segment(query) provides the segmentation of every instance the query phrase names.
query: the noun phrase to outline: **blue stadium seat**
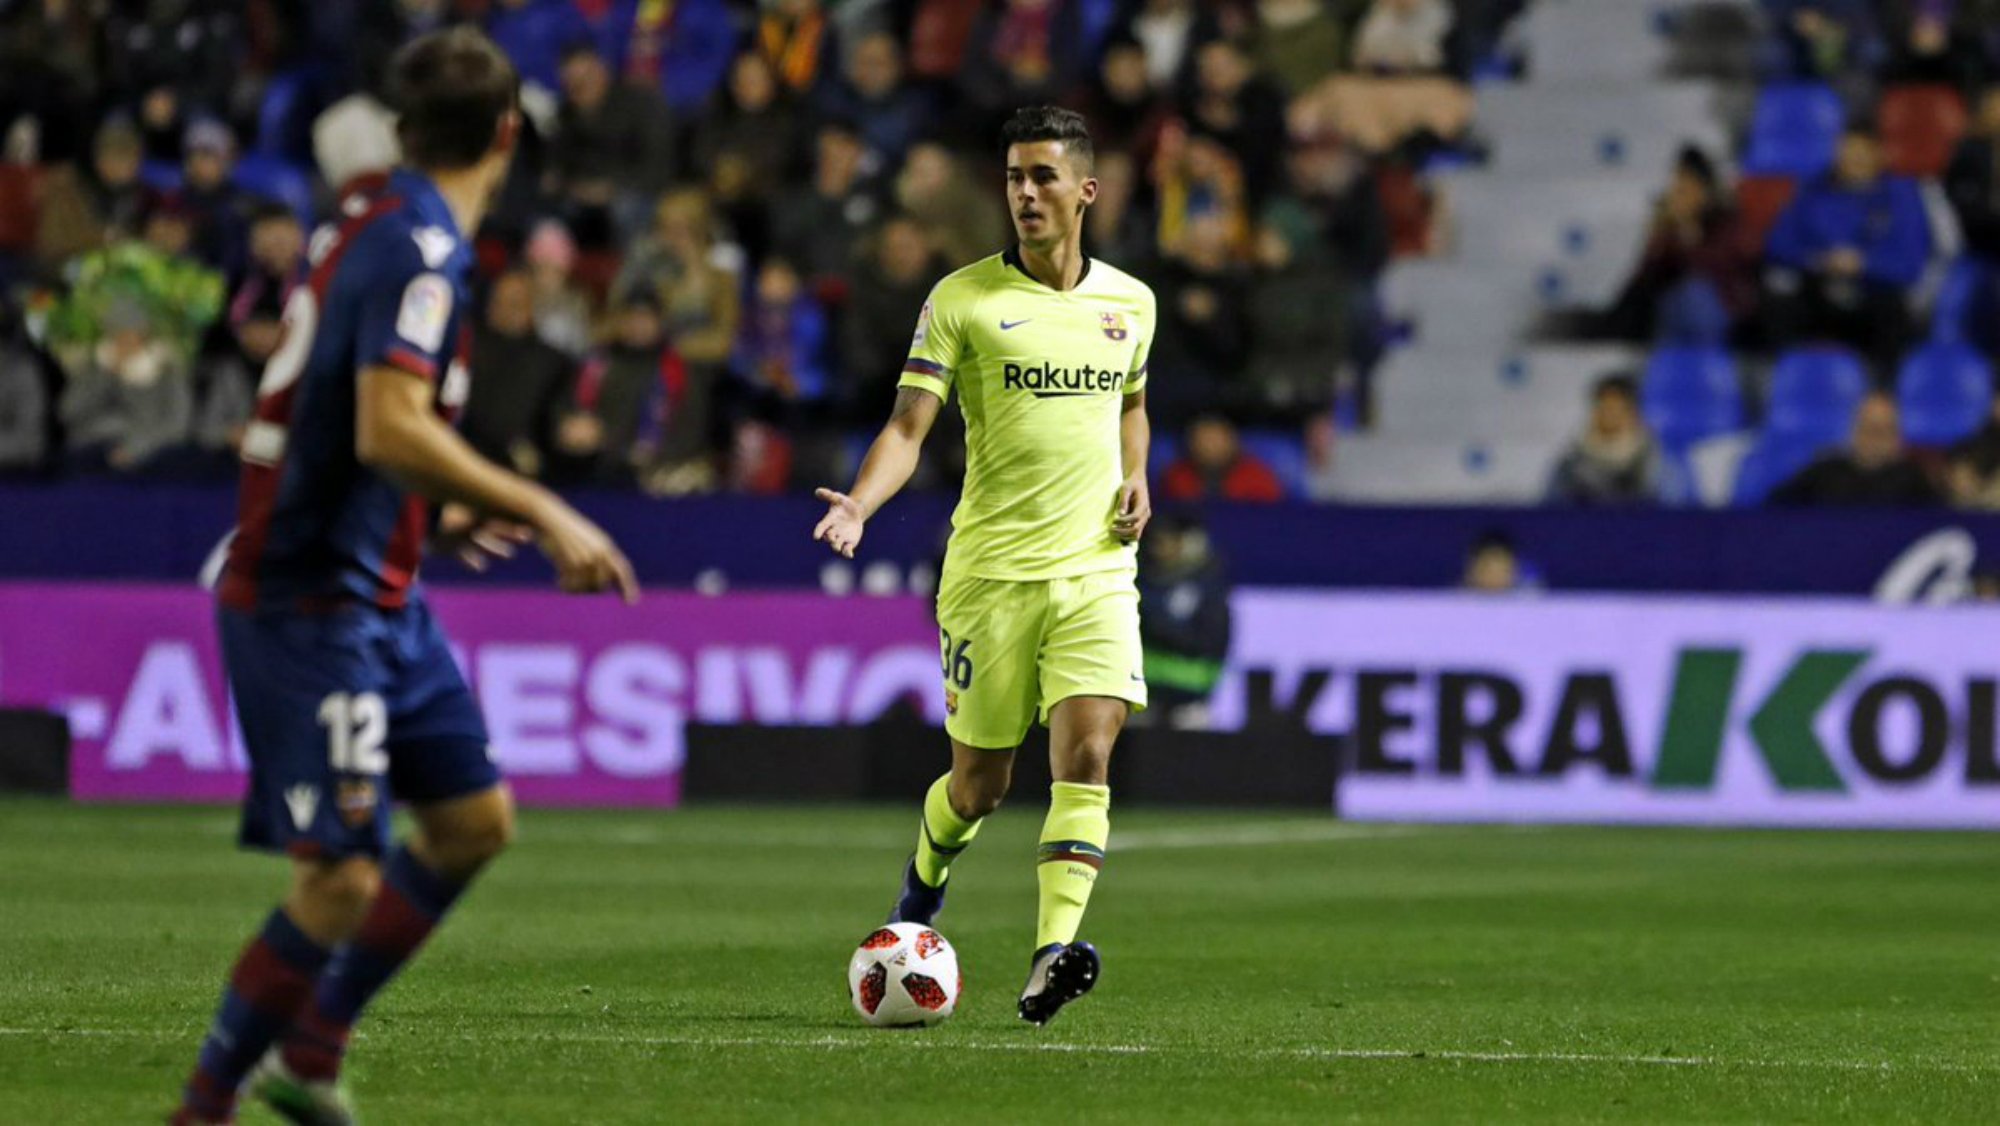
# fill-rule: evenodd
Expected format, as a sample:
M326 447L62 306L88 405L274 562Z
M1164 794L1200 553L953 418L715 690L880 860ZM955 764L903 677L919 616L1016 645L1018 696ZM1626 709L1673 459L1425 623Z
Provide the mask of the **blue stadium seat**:
M1897 390L1904 436L1909 443L1924 446L1947 446L1973 434L1988 416L1993 395L1992 372L1982 355L1965 343L1931 343L1906 356L1899 374Z
M1933 305L1930 340L1942 343L1960 343L1967 340L1971 326L1970 316L1977 305L1984 281L1984 268L1970 257L1962 257L1952 263L1940 285Z
M1731 317L1715 285L1704 277L1689 277L1673 287L1663 296L1658 305L1656 339L1659 344L1721 347L1727 343L1731 324Z
M250 195L280 202L291 208L304 224L310 225L313 212L313 191L311 178L305 170L281 158L253 153L242 156L235 167L232 178L236 188Z
M1169 433L1155 432L1150 443L1148 462L1148 477L1156 483L1180 455L1180 443L1177 436Z
M1758 95L1741 169L1745 174L1809 177L1819 174L1831 164L1845 115L1839 95L1828 84L1815 82L1789 82L1767 85Z
M1306 459L1302 439L1292 432L1250 430L1242 433L1241 442L1244 450L1267 464L1273 471L1282 485L1287 496L1300 496L1306 492Z
M1741 429L1745 421L1735 362L1726 349L1710 347L1670 346L1655 351L1648 362L1641 390L1642 411L1648 423L1668 451L1682 451L1702 440Z
M141 184L155 192L176 192L182 187L184 178L181 166L171 161L159 160L146 160L141 163L139 178Z
M1661 504L1672 507L1698 507L1701 503L1696 472L1687 448L1663 448L1658 496Z
M311 158L310 126L313 107L310 103L311 77L307 71L293 70L272 76L265 88L259 109L256 140L250 151L260 155L291 160L307 160Z
M844 471L850 480L857 471L879 431L855 430L844 435L842 439L842 451L845 462Z
M1816 437L1767 430L1745 455L1738 468L1732 498L1734 507L1756 507L1763 503L1771 492L1809 465L1824 450L1838 443L1820 440Z
M1845 440L1855 411L1868 391L1869 380L1861 361L1850 351L1837 347L1813 346L1784 352L1774 369L1767 411L1767 430L1826 443Z

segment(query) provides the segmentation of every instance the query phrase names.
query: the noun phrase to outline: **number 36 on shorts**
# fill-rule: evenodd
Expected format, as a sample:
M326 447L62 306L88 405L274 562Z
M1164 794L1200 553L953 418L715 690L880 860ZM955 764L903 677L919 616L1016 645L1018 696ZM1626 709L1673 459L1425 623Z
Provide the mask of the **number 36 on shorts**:
M1111 697L1141 708L1146 700L1138 620L1138 595L1130 572L1113 571L1037 582L1019 582L950 576L940 586L937 606L947 731L958 742L975 748L1014 749L1037 718L1046 724L1051 709L1064 699L1079 696Z

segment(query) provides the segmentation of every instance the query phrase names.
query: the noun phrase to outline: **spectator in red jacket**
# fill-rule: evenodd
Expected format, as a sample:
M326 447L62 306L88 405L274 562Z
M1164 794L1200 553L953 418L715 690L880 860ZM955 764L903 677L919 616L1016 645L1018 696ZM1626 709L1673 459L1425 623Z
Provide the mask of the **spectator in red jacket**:
M1229 421L1212 413L1196 417L1188 426L1182 455L1167 467L1161 489L1165 498L1176 501L1224 500L1265 503L1275 502L1283 498L1283 486L1270 466L1242 449L1237 431Z

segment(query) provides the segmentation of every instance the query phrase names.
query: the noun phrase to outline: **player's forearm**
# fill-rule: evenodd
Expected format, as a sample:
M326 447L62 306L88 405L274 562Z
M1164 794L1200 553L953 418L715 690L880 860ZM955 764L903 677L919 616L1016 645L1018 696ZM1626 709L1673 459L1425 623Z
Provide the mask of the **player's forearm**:
M871 445L864 459L849 495L860 507L863 519L868 519L904 487L915 472L921 448L921 440L911 438L892 425L882 431Z
M1150 439L1150 426L1143 402L1128 405L1121 415L1121 439L1122 465L1124 476L1128 479L1145 471L1149 455Z
M481 512L540 527L555 499L544 487L483 458L449 425L434 416L417 416L378 429L383 431L358 445L359 459L403 488L438 503L459 503Z
M944 402L939 394L919 387L903 386L898 389L896 401L889 421L870 447L848 496L860 507L862 520L869 518L904 486L915 472L921 447Z

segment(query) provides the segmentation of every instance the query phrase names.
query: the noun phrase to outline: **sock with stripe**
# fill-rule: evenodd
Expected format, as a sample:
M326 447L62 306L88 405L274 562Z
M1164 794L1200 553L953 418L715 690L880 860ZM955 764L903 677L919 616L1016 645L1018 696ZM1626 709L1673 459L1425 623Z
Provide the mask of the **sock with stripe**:
M417 952L467 885L449 879L427 867L405 848L398 848L383 868L381 888L367 916L352 938L337 951L284 1043L283 1061L300 1079L329 1082L337 1076L353 1026L367 1005Z
M927 793L920 824L920 832L915 855L915 865L918 877L929 887L941 887L948 875L950 864L967 847L977 834L982 821L962 819L952 808L949 798L950 774L936 781Z
M1110 793L1109 786L1056 782L1051 785L1051 804L1040 838L1037 874L1040 889L1036 949L1074 941L1104 858L1108 838Z
M177 1122L226 1122L232 1119L238 1091L246 1075L295 1018L312 993L316 981L331 954L296 926L282 910L274 911L238 959L230 975L214 1023L204 1041L197 1066L185 1088L183 1106Z

